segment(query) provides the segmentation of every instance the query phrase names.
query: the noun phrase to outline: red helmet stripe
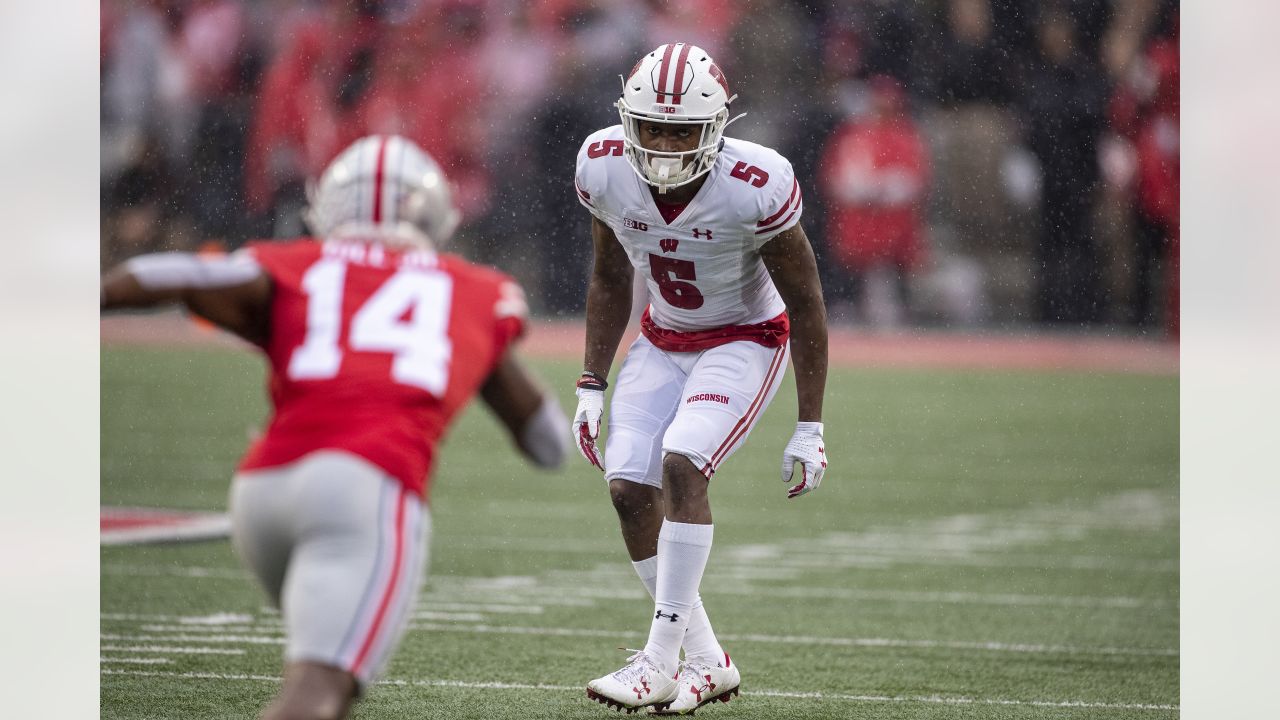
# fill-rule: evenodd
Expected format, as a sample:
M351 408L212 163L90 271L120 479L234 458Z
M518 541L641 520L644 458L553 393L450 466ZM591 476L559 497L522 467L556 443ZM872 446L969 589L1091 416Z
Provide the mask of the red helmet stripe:
M690 51L690 45L684 44L677 59L675 72L672 102L674 104L680 104L682 99L683 89L683 81L685 69Z
M662 59L658 67L658 86L656 87L657 95L656 101L659 103L666 103L667 73L668 68L674 48L674 44L666 44Z
M387 140L386 136L379 137L379 143L375 168L373 201L372 212L372 222L376 224L380 223L382 214L381 210L383 191L382 184L383 186L384 165L386 152Z

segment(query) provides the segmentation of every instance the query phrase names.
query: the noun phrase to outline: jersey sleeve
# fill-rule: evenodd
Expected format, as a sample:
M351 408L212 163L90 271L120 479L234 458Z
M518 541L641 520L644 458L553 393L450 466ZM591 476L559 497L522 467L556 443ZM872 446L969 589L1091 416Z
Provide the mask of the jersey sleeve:
M235 253L246 256L261 266L265 271L270 272L270 268L278 258L278 253L274 252L275 249L271 241L263 240L255 240L247 243Z
M776 153L771 153L767 170L770 181L764 189L757 211L758 216L751 231L755 240L755 247L759 248L772 238L796 225L799 221L803 210L802 193L790 162Z
M232 255L246 257L257 263L274 282L284 282L298 285L301 281L301 275L319 255L321 251L320 243L308 238L289 241L273 241L267 240L251 242Z
M607 183L607 170L605 159L614 153L621 154L623 141L609 138L609 133L606 129L594 133L585 140L577 154L575 178L575 193L580 203L597 218L605 219L599 204Z

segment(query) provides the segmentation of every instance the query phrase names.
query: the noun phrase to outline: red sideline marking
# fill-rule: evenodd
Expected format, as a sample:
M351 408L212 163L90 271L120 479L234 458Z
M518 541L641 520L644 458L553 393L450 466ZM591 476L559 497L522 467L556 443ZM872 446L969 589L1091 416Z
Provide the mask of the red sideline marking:
M224 513L187 511L152 508L101 507L100 512L100 542L104 545L111 545L202 540L222 538L229 536L231 525L229 517Z
M132 514L127 511L113 515L104 510L100 518L100 531L106 531L158 526L170 527L184 524L190 521L191 517L187 515L139 514Z
M829 355L832 366L861 367L1094 371L1177 376L1179 369L1179 344L1175 341L1100 336L1059 336L1051 334L997 335L921 332L873 333L834 327L829 332ZM179 312L154 315L115 315L102 318L100 332L102 345L248 348L252 347L225 333L201 334ZM528 333L519 346L524 355L540 357L580 360L586 332L581 321L541 320L531 319ZM638 334L638 329L632 326L618 347L620 356Z

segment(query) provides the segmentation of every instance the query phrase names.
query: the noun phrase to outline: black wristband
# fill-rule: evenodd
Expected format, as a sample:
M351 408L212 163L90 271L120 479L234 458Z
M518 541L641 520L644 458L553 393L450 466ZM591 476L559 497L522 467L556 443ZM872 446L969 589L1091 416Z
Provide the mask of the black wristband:
M595 372L584 370L581 374L580 378L576 386L582 388L605 390L608 386L607 380Z

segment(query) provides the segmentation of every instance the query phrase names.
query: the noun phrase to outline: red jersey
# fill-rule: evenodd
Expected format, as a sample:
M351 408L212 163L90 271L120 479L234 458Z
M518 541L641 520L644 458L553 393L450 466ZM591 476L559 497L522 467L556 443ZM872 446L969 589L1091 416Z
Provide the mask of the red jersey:
M923 222L920 210L929 181L930 172L927 149L914 124L904 118L895 120L873 120L848 123L836 131L829 142L822 161L822 186L831 203L829 229L832 247L839 262L849 268L864 269L883 262L906 268L918 267L926 253L922 235Z
M391 249L375 243L304 240L254 243L247 249L273 281L269 337L263 349L270 363L270 392L274 411L264 435L250 448L240 466L242 470L279 466L321 449L343 450L367 459L425 498L436 445L453 417L477 391L524 328L526 306L519 286L505 275L449 255L414 249Z

